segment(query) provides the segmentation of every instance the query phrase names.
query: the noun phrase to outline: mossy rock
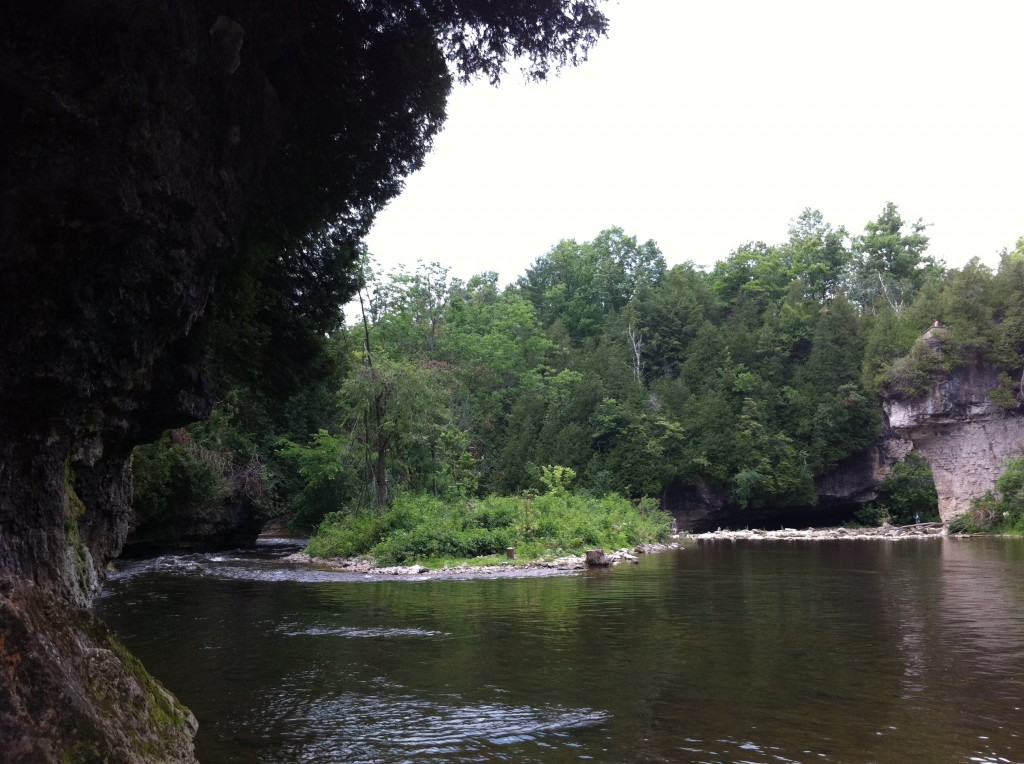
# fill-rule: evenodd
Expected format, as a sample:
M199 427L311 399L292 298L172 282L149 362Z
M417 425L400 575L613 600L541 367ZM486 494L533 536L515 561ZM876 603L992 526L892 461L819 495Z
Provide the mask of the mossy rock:
M163 688L91 612L68 605L66 601L25 581L0 581L0 759L4 762L96 762L134 764L145 762L195 762L193 739L197 726L194 716Z

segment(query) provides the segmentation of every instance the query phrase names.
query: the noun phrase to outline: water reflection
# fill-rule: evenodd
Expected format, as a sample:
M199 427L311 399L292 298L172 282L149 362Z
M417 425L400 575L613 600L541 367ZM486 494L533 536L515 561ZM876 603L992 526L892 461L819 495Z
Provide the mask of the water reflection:
M1024 761L1024 745L1017 735L1024 696L1024 545L1012 539L928 540L896 542L715 542L645 559L639 567L583 576L485 581L365 582L267 577L273 560L247 561L243 555L185 561L202 573L184 574L171 561L127 572L110 584L101 611L145 663L191 706L202 723L197 747L204 762L493 761L557 762Z

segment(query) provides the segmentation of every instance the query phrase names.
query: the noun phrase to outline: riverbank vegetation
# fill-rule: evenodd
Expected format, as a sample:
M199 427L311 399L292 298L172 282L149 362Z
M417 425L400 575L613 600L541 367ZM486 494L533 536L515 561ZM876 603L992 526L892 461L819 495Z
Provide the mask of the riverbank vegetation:
M249 500L266 515L287 514L295 528L323 528L313 547L334 555L360 541L364 551L384 543L379 528L400 525L403 542L377 551L389 559L420 553L431 543L462 551L513 545L490 517L518 512L547 495L542 464L572 469L579 496L591 497L585 515L612 495L668 503L693 495L715 496L738 508L783 509L817 502L816 480L874 442L882 427L879 392L918 395L934 370L969 362L994 364L1005 372L995 398L1009 410L1019 408L1024 351L1024 239L992 269L977 259L951 270L927 253L926 225L904 220L895 204L889 204L856 235L807 209L792 221L786 242L747 242L707 270L688 262L669 267L657 245L611 227L589 241L561 240L508 287L486 272L462 282L436 262L382 274L363 253L355 315L326 334L268 320L236 341L243 347L287 349L260 379L241 361L224 369L224 399L216 425L198 425L151 448L179 450L176 459L137 458L138 509L182 500L201 505L195 486L145 473L157 467L205 481L212 509L241 473L249 480ZM926 463L911 458L882 487L874 520L933 519L935 495ZM413 520L433 513L442 540L423 541Z
M600 498L558 489L542 494L527 493L510 497L489 496L478 501L447 501L425 494L402 494L387 509L338 512L327 515L306 550L312 557L371 557L377 565L404 565L429 561L456 562L473 559L478 564L509 562L509 549L513 558L523 561L582 554L592 548L621 549L667 540L672 517L657 508L657 501L645 500L635 503L613 493Z

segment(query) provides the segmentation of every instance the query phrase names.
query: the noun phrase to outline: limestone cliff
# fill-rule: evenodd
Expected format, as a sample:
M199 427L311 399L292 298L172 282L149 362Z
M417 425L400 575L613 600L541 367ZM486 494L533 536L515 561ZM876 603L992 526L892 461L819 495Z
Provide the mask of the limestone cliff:
M1024 418L1019 404L1016 410L1008 410L993 403L991 393L999 384L1000 369L986 363L974 363L936 374L927 395L911 398L891 391L885 396L884 407L891 429L913 443L913 447L931 464L938 496L940 516L945 523L968 510L972 501L993 488L1007 457L1021 454L1024 449Z
M131 506L127 458L134 444L204 415L210 410L211 378L203 341L203 320L219 271L235 254L250 193L277 132L275 97L256 61L226 67L223 43L209 33L220 15L215 3L106 0L42 3L12 0L0 9L0 145L0 477L0 758L4 761L191 761L194 720L160 688L86 609L108 559L124 541ZM238 114L246 114L246 131L237 133Z
M819 499L819 504L825 506L862 504L874 500L879 482L888 476L894 464L906 457L913 447L911 443L887 427L873 445L844 459L834 468L815 480L815 489Z

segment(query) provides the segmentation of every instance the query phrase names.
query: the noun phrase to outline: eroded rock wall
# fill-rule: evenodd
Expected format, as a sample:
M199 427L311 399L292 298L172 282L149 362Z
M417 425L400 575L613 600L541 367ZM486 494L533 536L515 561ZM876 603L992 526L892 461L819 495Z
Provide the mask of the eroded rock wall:
M1004 469L1006 457L1021 455L1024 444L1024 417L1014 416L1006 418L965 422L956 427L942 426L914 428L912 437L915 448L931 465L938 495L940 516L945 523L970 509L972 501L995 487L995 482Z
M826 505L847 504L862 504L875 499L878 483L887 477L895 464L905 458L913 448L914 444L887 428L872 446L843 460L833 469L815 480L815 490L819 497L819 504Z
M0 362L0 437L12 449L0 486L0 570L53 589L79 587L55 569L56 547L67 545L57 529L83 524L93 531L83 535L99 547L116 547L123 538L122 496L124 465L132 445L168 427L183 425L208 413L211 386L202 351L203 320L219 271L236 253L249 191L274 132L273 119L252 119L251 114L273 113L273 93L253 61L228 76L208 31L219 15L214 3L113 0L42 3L13 0L2 9L0 48L0 141L5 147L0 164ZM77 501L67 502L65 485L75 485L82 474ZM237 115L243 110L250 115L245 134L238 134ZM51 538L26 542L38 529ZM14 484L21 480L30 487L22 494Z
M219 18L230 18L244 3L203 0L10 0L0 5L0 334L0 761L192 761L194 722L86 610L108 559L124 541L131 504L127 462L132 446L169 427L181 426L208 413L212 387L203 338L204 320L219 272L235 257L250 195L279 131L279 107L255 56L236 61L236 44L210 34Z
M995 481L1004 469L1006 458L1024 453L1024 419L1019 410L1009 411L991 402L990 393L998 386L999 368L979 362L958 367L937 377L927 395L915 399L891 393L885 397L884 406L891 428L912 443L914 447L931 465L938 495L940 516L945 523L969 510L972 501L995 487Z

